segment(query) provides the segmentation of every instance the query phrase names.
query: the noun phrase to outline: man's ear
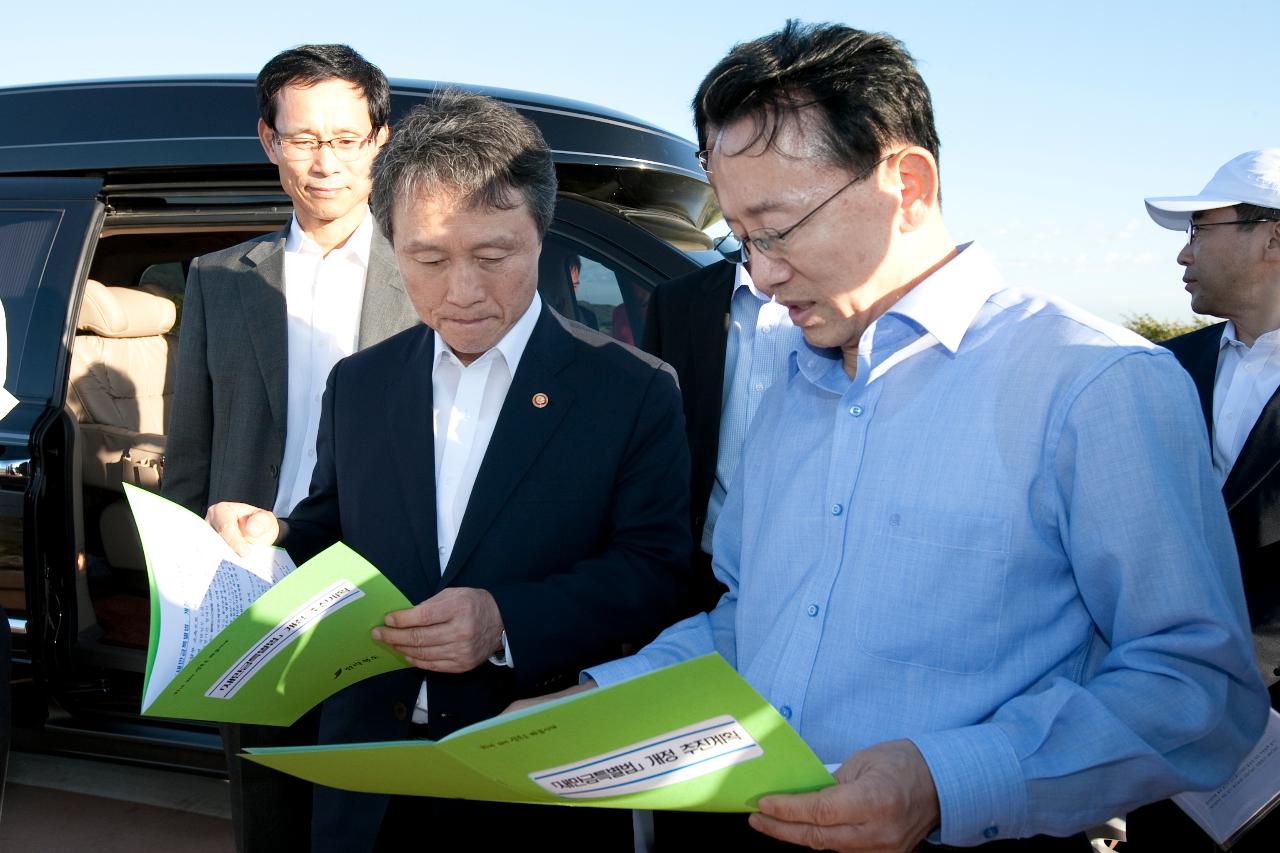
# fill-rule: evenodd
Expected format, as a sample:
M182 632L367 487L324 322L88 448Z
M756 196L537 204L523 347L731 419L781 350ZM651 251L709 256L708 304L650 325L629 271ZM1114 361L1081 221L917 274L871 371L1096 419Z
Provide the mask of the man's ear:
M259 118L258 123L258 136L264 150L271 163L279 165L274 144L273 145L274 130L267 125L263 119Z
M913 231L920 227L930 216L936 213L939 203L939 176L936 161L930 152L918 146L909 146L890 161L896 174L901 198L903 231Z
M1280 222L1263 223L1269 227L1268 239L1264 251L1264 260L1271 262L1280 262Z
M383 125L377 132L374 137L375 147L375 151L380 150L383 145L387 142L390 136L391 130L389 125Z

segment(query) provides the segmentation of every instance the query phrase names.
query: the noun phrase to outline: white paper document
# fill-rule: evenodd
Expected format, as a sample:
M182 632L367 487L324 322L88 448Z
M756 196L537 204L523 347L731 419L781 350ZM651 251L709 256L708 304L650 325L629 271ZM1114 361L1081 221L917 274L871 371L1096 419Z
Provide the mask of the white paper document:
M283 549L259 545L248 557L239 557L210 526L194 514L147 491L126 485L130 505L143 540L156 597L152 623L158 618L159 638L143 701L144 711L192 658L264 592L296 567Z
M1273 709L1270 713L1268 724L1261 738L1230 779L1213 791L1184 793L1174 796L1173 800L1223 849L1227 849L1280 803L1280 713Z

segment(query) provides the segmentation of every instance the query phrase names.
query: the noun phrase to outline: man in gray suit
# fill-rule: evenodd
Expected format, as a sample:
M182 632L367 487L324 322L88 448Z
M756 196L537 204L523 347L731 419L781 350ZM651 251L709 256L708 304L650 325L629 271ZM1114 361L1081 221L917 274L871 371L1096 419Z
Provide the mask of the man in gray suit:
M343 45L306 45L286 51L269 60L258 76L259 138L295 208L291 223L283 230L194 260L189 271L180 336L180 362L170 421L163 494L202 515L208 505L228 499L273 507L285 514L307 493L322 391L329 371L338 359L419 322L405 293L390 248L367 209L372 161L388 136L389 86L383 72Z
M384 73L345 45L306 45L282 52L267 63L257 77L258 135L295 210L286 229L194 260L189 271L180 334L180 361L170 417L163 494L201 515L213 503L230 500L270 507L283 516L308 493L321 398L329 372L338 359L418 323L388 244L368 211L371 163L388 136L389 86ZM238 849L291 849L306 834L309 788L236 758L242 746L308 742L306 723L292 730L234 726L224 727Z

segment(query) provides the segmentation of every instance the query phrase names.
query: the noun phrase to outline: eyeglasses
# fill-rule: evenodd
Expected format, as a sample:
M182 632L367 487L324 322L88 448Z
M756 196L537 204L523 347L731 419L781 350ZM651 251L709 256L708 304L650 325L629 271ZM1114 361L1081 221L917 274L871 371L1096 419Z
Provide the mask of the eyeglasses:
M712 245L726 260L738 264L748 262L752 251L758 251L764 256L777 260L784 259L788 253L787 237L847 189L865 179L874 172L877 167L901 152L895 152L882 158L857 175L829 196L798 221L785 229L761 228L748 233L745 238L740 238L732 232L724 235Z
M1187 226L1188 242L1193 244L1199 230L1205 227L1232 225L1249 224L1280 221L1272 218L1256 218L1252 219L1218 222L1201 222L1189 221Z
M296 161L311 160L325 146L329 146L338 159L345 162L350 162L360 158L374 138L372 131L367 137L346 136L322 140L308 137L285 137L275 133L274 138L285 160Z

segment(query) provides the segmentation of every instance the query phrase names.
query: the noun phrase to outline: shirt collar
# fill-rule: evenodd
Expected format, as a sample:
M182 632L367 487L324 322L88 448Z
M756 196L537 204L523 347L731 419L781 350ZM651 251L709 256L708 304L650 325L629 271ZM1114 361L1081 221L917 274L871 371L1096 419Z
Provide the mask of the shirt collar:
M533 299L526 310L494 347L479 357L483 358L496 350L506 362L509 372L514 376L537 322L542 306L540 295L535 291ZM434 345L433 368L438 367L445 352L454 358L451 348L437 332L434 336Z
M331 251L328 257L347 257L367 268L370 255L373 232L373 219L366 206L364 215L359 226L355 229L342 246ZM320 247L301 230L295 215L291 219L285 243L285 252L321 256Z
M755 285L745 264L736 264L735 279L733 289L733 296L735 297L740 289L745 287L759 302L770 302L770 297L762 293Z
M992 295L1006 286L992 258L982 247L971 241L956 248L957 254L904 295L886 314L902 316L921 326L953 354L957 352L963 338L979 312Z
M1005 284L992 258L983 248L972 242L958 246L956 255L903 296L886 314L900 316L922 327L952 353L957 352L962 339L991 295L1004 288ZM841 351L837 349L816 349L806 343L794 355L789 376L799 371L810 383L839 394L851 383L844 371ZM870 341L883 316L865 330L863 341Z
M1224 327L1219 343L1220 350L1231 347L1242 352L1248 352L1256 348L1261 352L1269 349L1280 348L1280 329L1271 330L1260 335L1256 338L1252 347L1246 345L1239 340L1237 330L1232 320L1227 320Z

